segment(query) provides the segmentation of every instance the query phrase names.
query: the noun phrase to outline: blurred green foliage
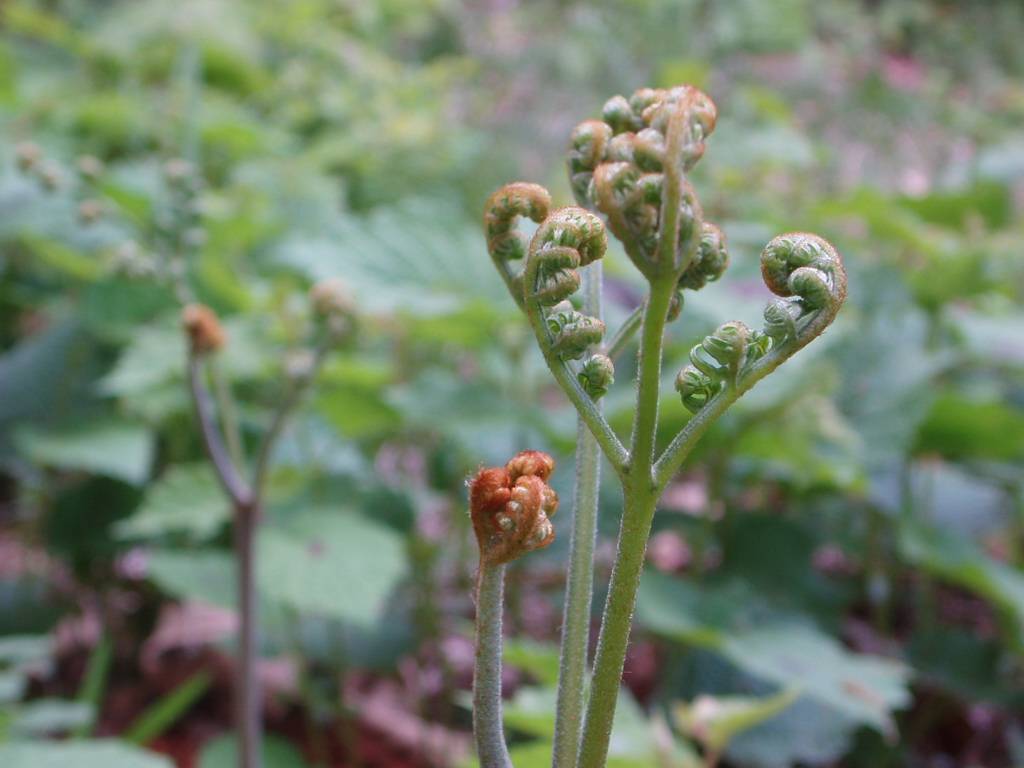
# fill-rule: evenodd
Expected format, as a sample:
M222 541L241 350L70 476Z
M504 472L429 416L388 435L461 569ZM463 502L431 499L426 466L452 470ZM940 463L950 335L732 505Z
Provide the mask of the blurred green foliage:
M117 670L136 669L166 600L232 605L227 512L204 465L184 386L184 352L173 291L157 274L163 259L180 256L203 300L225 317L230 341L218 366L236 390L244 445L249 451L283 388L287 356L299 337L305 292L312 280L340 276L353 287L361 313L357 347L331 362L275 455L261 578L266 654L298 658L302 681L284 694L326 723L359 717L340 680L364 669L400 685L399 665L439 666L445 683L429 697L405 690L410 711L427 711L449 731L466 729L457 664L440 650L464 633L473 573L461 482L474 467L531 446L561 456L554 484L569 499L574 417L552 388L526 329L489 265L477 219L484 198L504 179L524 177L570 199L562 161L569 130L615 93L692 81L715 97L721 120L694 183L729 237L734 265L721 282L688 300L686 321L670 328L668 377L693 343L724 320L753 321L763 303L755 250L778 230L812 229L838 244L850 272L850 299L834 328L722 421L666 496L639 605L639 649L657 648L658 675L627 674L613 760L626 765L699 765L679 704L710 695L751 729L722 741L729 766L1023 765L1024 440L1024 8L1016 1L957 4L935 0L630 0L626 2L462 3L452 0L180 0L9 0L0 7L0 497L3 545L23 554L0 572L0 665L0 762L5 765L162 765L123 746L38 741L79 726L81 706L37 686L60 675L16 652L17 632L33 648L64 619L90 615L121 635ZM510 621L544 644L556 641L565 541L512 571ZM509 659L534 684L519 688L508 710L520 766L548 764L544 717L552 702L541 646ZM609 324L614 327L640 296L622 254L609 254ZM186 210L167 170L177 157L195 164L203 184ZM756 718L758 702L784 690L798 692L791 707ZM631 389L617 386L605 400L612 421L631 410ZM661 407L664 436L687 417L673 398ZM31 141L43 152L31 170L18 169L17 147ZM214 741L201 764L230 764L228 746ZM609 491L601 527L613 532L620 502ZM667 543L677 556L667 565L654 555ZM89 174L85 156L103 161L99 175Z

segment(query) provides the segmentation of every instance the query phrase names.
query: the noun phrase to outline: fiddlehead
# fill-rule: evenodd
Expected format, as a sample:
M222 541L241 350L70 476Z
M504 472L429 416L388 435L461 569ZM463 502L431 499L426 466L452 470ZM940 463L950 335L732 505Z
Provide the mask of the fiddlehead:
M668 89L640 89L629 99L616 95L605 104L601 120L585 121L573 131L569 161L570 183L579 204L599 210L606 218L612 233L621 241L634 264L648 277L681 272L692 259L702 232L700 204L683 174L703 156L705 138L715 129L716 109L710 98L691 85Z
M700 240L697 251L693 259L681 275L679 281L679 287L683 289L698 290L702 288L709 282L717 281L724 273L729 263L729 257L724 233L715 225L705 221L702 225Z
M538 451L524 451L512 458L505 466L481 469L470 482L470 514L480 553L481 565L499 565L507 563L528 552L546 547L554 540L555 532L549 518L555 514L558 506L558 495L546 482L554 468L554 461L550 456Z
M538 330L538 341L544 351L551 352L563 360L580 358L589 345L599 342L604 332L604 324L599 320L579 313L565 300L579 289L580 279L578 268L590 264L603 256L607 246L604 226L596 216L580 208L567 207L555 211L542 222L529 245L526 267L523 276L523 296L527 313Z
M724 388L731 387L740 394L825 330L834 318L846 296L846 273L840 256L832 245L820 237L805 233L791 233L776 237L765 247L761 255L762 274L768 288L781 297L770 302L764 311L765 327L763 331L753 331L738 322L724 324L690 351L691 364L682 369L676 379L676 388L688 410L696 414Z
M765 331L777 346L787 344L799 349L822 332L831 323L846 297L847 277L841 257L831 243L815 235L806 233L790 233L775 237L761 253L761 266L763 278L769 289L781 298L773 300L765 309Z
M181 315L182 325L184 329L193 355L200 356L215 352L222 348L226 341L226 334L216 314L207 306L195 303L184 306Z
M601 258L608 246L604 226L596 215L577 207L560 208L548 214L550 196L544 188L534 184L519 182L504 186L492 195L485 208L485 224L489 253L517 303L525 310L548 366L613 465L620 470L628 458L626 449L595 406L595 402L611 384L610 360L595 361L578 371L569 366L603 339L605 327L601 320L578 311L566 300L581 287L581 277L578 270ZM518 216L525 216L540 223L530 241L513 227ZM508 263L524 257L527 263L520 274L513 273Z
M529 238L516 229L518 217L525 217L537 223L542 222L548 214L551 204L550 193L540 185L524 182L516 182L504 186L491 195L485 206L484 223L488 251L496 267L517 304L523 308L522 276L514 271L510 263L522 260L528 251Z

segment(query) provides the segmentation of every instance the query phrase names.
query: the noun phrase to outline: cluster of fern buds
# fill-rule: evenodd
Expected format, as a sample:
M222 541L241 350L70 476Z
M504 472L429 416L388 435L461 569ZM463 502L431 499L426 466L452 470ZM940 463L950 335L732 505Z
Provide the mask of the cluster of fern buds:
M771 350L791 347L794 352L812 339L832 320L846 295L846 274L840 258L831 244L817 236L805 233L792 233L776 237L764 249L761 256L762 275L769 289L779 297L768 304L764 312L764 331L751 330L742 322L730 322L722 325L690 351L691 363L680 371L676 380L676 387L686 408L695 413L725 386L738 386L743 375Z
M469 482L470 516L479 547L482 565L500 565L511 561L528 552L546 547L555 539L555 532L550 520L558 509L558 495L546 482L554 469L555 463L552 457L540 451L524 451L511 458L505 466L480 469Z

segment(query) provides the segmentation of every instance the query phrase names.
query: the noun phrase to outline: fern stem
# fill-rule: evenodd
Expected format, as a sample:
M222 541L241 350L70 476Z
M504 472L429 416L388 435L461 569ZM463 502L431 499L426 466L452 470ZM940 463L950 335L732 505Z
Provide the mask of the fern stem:
M600 448L584 420L580 416L577 429L576 473L573 526L570 542L570 553L560 655L560 664L553 751L553 767L558 768L575 768L584 704L593 584L593 561L597 523L600 480ZM583 272L584 313L601 319L602 265L598 261Z
M648 538L659 493L654 486L652 468L656 433L663 335L668 310L675 287L675 278L654 280L644 309L641 339L637 403L632 436L631 462L624 485L624 508L614 566L603 616L591 688L578 761L579 768L603 768L606 761L641 571Z
M502 619L505 565L488 565L481 560L477 593L476 622L476 654L473 687L473 726L479 760L481 768L513 768L506 746L503 728L502 685Z

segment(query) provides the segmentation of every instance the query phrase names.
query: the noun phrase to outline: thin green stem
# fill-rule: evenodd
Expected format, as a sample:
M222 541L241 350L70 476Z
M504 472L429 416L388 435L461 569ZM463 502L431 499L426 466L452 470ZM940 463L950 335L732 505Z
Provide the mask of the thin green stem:
M261 697L258 673L258 603L255 579L256 535L259 523L260 511L258 504L240 504L235 507L234 532L234 544L237 567L237 594L239 618L238 659L239 670L235 677L236 728L238 733L239 755L239 768L260 768L262 764L261 746L262 742Z
M744 372L735 383L727 385L690 419L665 450L655 464L653 470L654 485L660 492L668 483L701 437L716 420L737 400L757 383L776 369L812 339L798 338L774 349ZM814 337L821 332L815 329Z
M623 322L621 326L604 347L604 353L614 361L631 341L640 327L645 306L641 305L636 308Z
M564 362L553 352L548 349L542 349L544 356L554 377L575 407L579 415L593 435L604 454L618 474L622 475L629 463L629 454L619 438L606 420L596 404L583 389L576 377Z
M505 567L501 565L487 565L481 561L478 585L476 615L476 655L473 686L473 728L481 768L513 768L504 739L501 677L502 665L502 616Z
M644 560L644 555L656 505L657 497L645 481L639 490L625 489L625 501L617 551L604 612L577 766L581 768L603 768L606 760L628 642L636 596Z
M317 347L310 369L301 379L291 381L273 417L270 425L262 440L254 467L252 485L256 493L262 495L266 480L274 447L286 427L289 418L301 400L306 391L321 369L331 346L325 342Z
M214 359L209 362L209 370L213 391L229 453L236 466L241 467L245 466L245 459L237 413L232 396L220 366Z
M630 454L632 458L631 476L635 483L639 477L650 483L650 469L653 461L657 424L663 336L668 311L675 288L675 279L663 279L653 283L644 309L639 362L637 398L633 424Z
M225 491L235 505L243 505L251 502L251 491L243 479L225 447L215 416L211 398L203 379L203 357L190 352L188 360L188 372L190 391L197 420L200 426L206 452Z
M600 453L596 440L580 417L577 426L576 472L573 526L570 541L570 552L560 654L560 665L553 751L553 767L558 768L575 768L584 706L593 583L593 561L597 525L600 479ZM602 265L596 262L583 272L583 312L601 319Z
M644 556L659 493L654 486L651 472L656 435L663 336L668 310L675 287L675 277L654 281L644 309L640 351L637 402L632 434L631 465L624 484L624 508L615 560L603 617L589 700L579 754L578 768L603 768L606 760Z

